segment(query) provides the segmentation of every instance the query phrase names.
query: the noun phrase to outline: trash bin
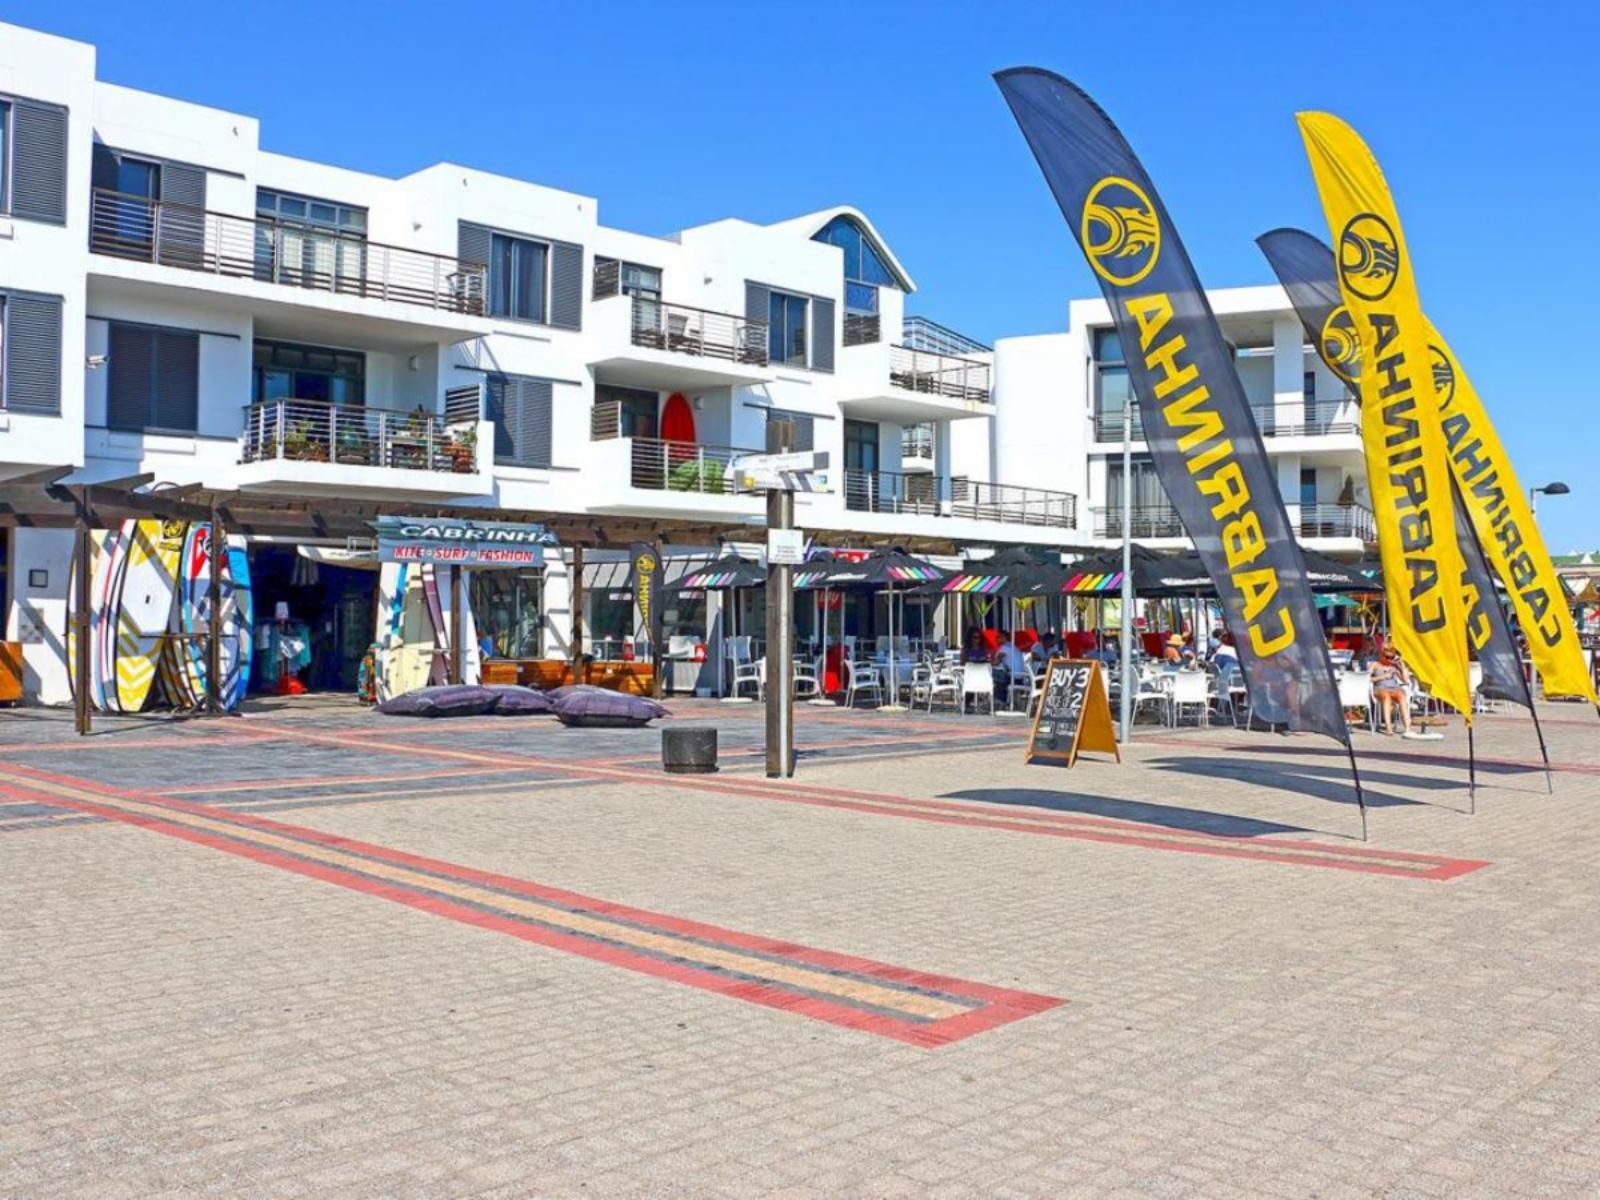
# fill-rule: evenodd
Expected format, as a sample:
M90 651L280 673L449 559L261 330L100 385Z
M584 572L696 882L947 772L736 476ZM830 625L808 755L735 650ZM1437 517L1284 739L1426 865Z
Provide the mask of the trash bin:
M662 762L665 772L679 774L693 774L714 773L718 770L718 747L717 730L713 727L670 727L662 729Z

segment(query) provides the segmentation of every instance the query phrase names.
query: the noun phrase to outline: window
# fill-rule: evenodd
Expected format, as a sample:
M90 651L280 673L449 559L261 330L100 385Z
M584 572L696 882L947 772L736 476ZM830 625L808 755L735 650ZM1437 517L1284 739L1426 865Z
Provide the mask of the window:
M620 265L620 289L623 294L643 299L660 301L662 293L662 273L660 269L625 262Z
M1318 503L1317 474L1315 468L1302 468L1300 472L1300 495L1299 499L1302 506L1314 506Z
M367 226L367 211L363 208L262 188L257 191L257 212L259 217L279 222L323 230L358 239L365 239Z
M488 269L489 315L536 322L545 321L546 305L547 267L549 247L542 243L496 233L492 235Z
M808 301L806 297L772 291L769 300L769 356L771 362L799 366L808 366L806 326Z
M1097 437L1101 440L1121 440L1124 410L1131 408L1133 413L1133 437L1138 438L1142 436L1138 407L1132 392L1131 381L1124 359L1119 334L1113 329L1096 330L1094 337L1096 423Z
M619 410L619 436L627 438L644 438L653 439L658 437L658 416L659 394L654 391L598 385L596 389L596 404L615 402Z
M198 333L113 322L109 326L109 344L107 394L107 426L113 430L194 433L198 426Z
M523 659L539 658L542 652L543 600L543 570L499 569L472 572L469 585L471 605L480 640L489 643L496 658Z
M8 102L0 101L0 212L9 212L11 207L9 186L10 182L11 114L13 108Z
M340 291L359 291L365 277L367 212L363 208L262 188L257 193L256 277L293 285Z
M879 428L878 423L846 419L844 427L844 461L846 470L874 473L879 469Z
M887 264L886 258L871 237L857 221L850 217L841 215L832 219L814 236L813 240L838 246L844 251L844 279L876 286L901 287L900 282Z
M365 374L366 358L365 353L291 343L256 340L253 350L254 364L253 397L255 402L282 400L319 401L345 407L363 406L365 399Z
M6 377L5 377L7 357L6 328L6 298L0 294L0 411L7 407Z

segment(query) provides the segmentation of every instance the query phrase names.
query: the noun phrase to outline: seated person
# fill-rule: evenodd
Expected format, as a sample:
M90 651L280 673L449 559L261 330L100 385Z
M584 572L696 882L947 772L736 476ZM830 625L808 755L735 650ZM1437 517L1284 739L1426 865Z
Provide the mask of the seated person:
M1220 634L1218 643L1212 655L1212 661L1219 673L1240 670L1240 664L1238 653L1231 634L1224 629Z
M1385 646L1370 669L1374 698L1381 706L1385 735L1393 736L1393 713L1397 707L1401 718L1403 734L1411 734L1408 688L1409 679L1405 667L1393 646Z
M1050 632L1046 632L1034 643L1029 652L1029 658L1034 667L1041 668L1047 664L1053 656L1059 653L1056 635Z
M1163 658L1164 669L1171 671L1194 668L1195 656L1193 650L1185 642L1181 635L1173 634L1168 638Z
M998 680L1007 683L1012 679L1024 679L1028 677L1027 657L1017 647L1008 632L999 631L999 646L993 658Z
M991 654L982 635L982 631L976 627L968 628L960 660L964 663L983 663L991 661Z

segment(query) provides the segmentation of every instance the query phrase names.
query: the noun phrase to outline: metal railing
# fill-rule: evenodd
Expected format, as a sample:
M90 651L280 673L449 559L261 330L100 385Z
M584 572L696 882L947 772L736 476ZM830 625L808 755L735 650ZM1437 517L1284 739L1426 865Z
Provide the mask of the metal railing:
M868 344L875 344L881 341L881 320L878 314L846 313L843 320L842 337L842 345L846 347Z
M1070 529L1077 528L1077 497L1070 493L1005 485L956 477L940 477L926 473L906 473L846 469L844 476L844 495L847 508L854 511L877 512L942 517L960 517L1013 524L1042 525Z
M249 218L100 189L93 189L89 248L98 254L238 278L252 279L343 295L386 300L477 316L484 312L486 267L427 252L373 242L345 233L266 218Z
M1360 433L1359 410L1352 408L1345 409L1346 416L1339 417L1340 407L1330 405L1322 409L1310 409L1301 420L1288 419L1293 409L1279 410L1274 405L1252 405L1251 410L1262 437L1322 436ZM1120 410L1107 412L1097 411L1094 415L1094 433L1096 442L1120 444L1122 437L1122 415ZM1132 437L1134 441L1144 441L1144 433L1141 412L1137 405L1133 408Z
M989 403L991 396L989 364L974 360L920 350L893 344L890 348L890 382L894 386L917 392L961 400Z
M640 297L631 297L631 340L634 345L696 356L721 359L740 364L767 366L769 353L766 321Z
M1299 537L1357 537L1369 542L1375 535L1373 514L1361 505L1329 503L1306 505L1288 505L1290 520ZM1175 509L1171 505L1134 506L1129 527L1133 538L1183 537L1187 535ZM1122 509L1119 505L1092 508L1094 533L1096 537L1118 538L1122 536Z
M954 356L961 356L987 352L993 348L918 314L903 317L901 342L908 348Z
M1301 537L1355 537L1367 542L1375 539L1375 526L1373 513L1361 505L1333 503L1290 505L1290 515Z
M935 455L935 443L934 430L929 424L901 427L901 457L902 463L909 461L933 463Z
M435 413L337 405L322 401L274 400L248 405L241 440L241 462L291 460L460 474L471 474L478 468L477 421L448 422Z
M737 490L725 473L733 460L759 452L748 449L648 438L635 437L631 439L631 486L644 489L707 494L734 494Z
M1131 537L1153 538L1186 536L1184 528L1174 508L1170 505L1134 506L1128 526ZM1108 538L1121 538L1123 531L1123 510L1120 505L1092 508L1094 536Z

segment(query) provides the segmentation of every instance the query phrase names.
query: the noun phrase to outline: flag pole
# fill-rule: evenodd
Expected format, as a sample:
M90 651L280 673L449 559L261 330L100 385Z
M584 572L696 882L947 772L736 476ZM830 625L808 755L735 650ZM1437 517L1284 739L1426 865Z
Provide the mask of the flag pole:
M1368 839L1368 831L1367 812L1363 790L1353 749L1353 745L1347 736L1345 743L1349 760L1361 818L1361 840L1365 843Z
M1475 815L1476 771L1475 762L1475 747L1473 726L1469 718L1466 726L1467 730L1469 749L1469 815Z
M1553 794L1553 780L1550 762L1541 724L1536 711L1530 703L1530 714L1533 720L1543 760L1547 783L1547 794Z

